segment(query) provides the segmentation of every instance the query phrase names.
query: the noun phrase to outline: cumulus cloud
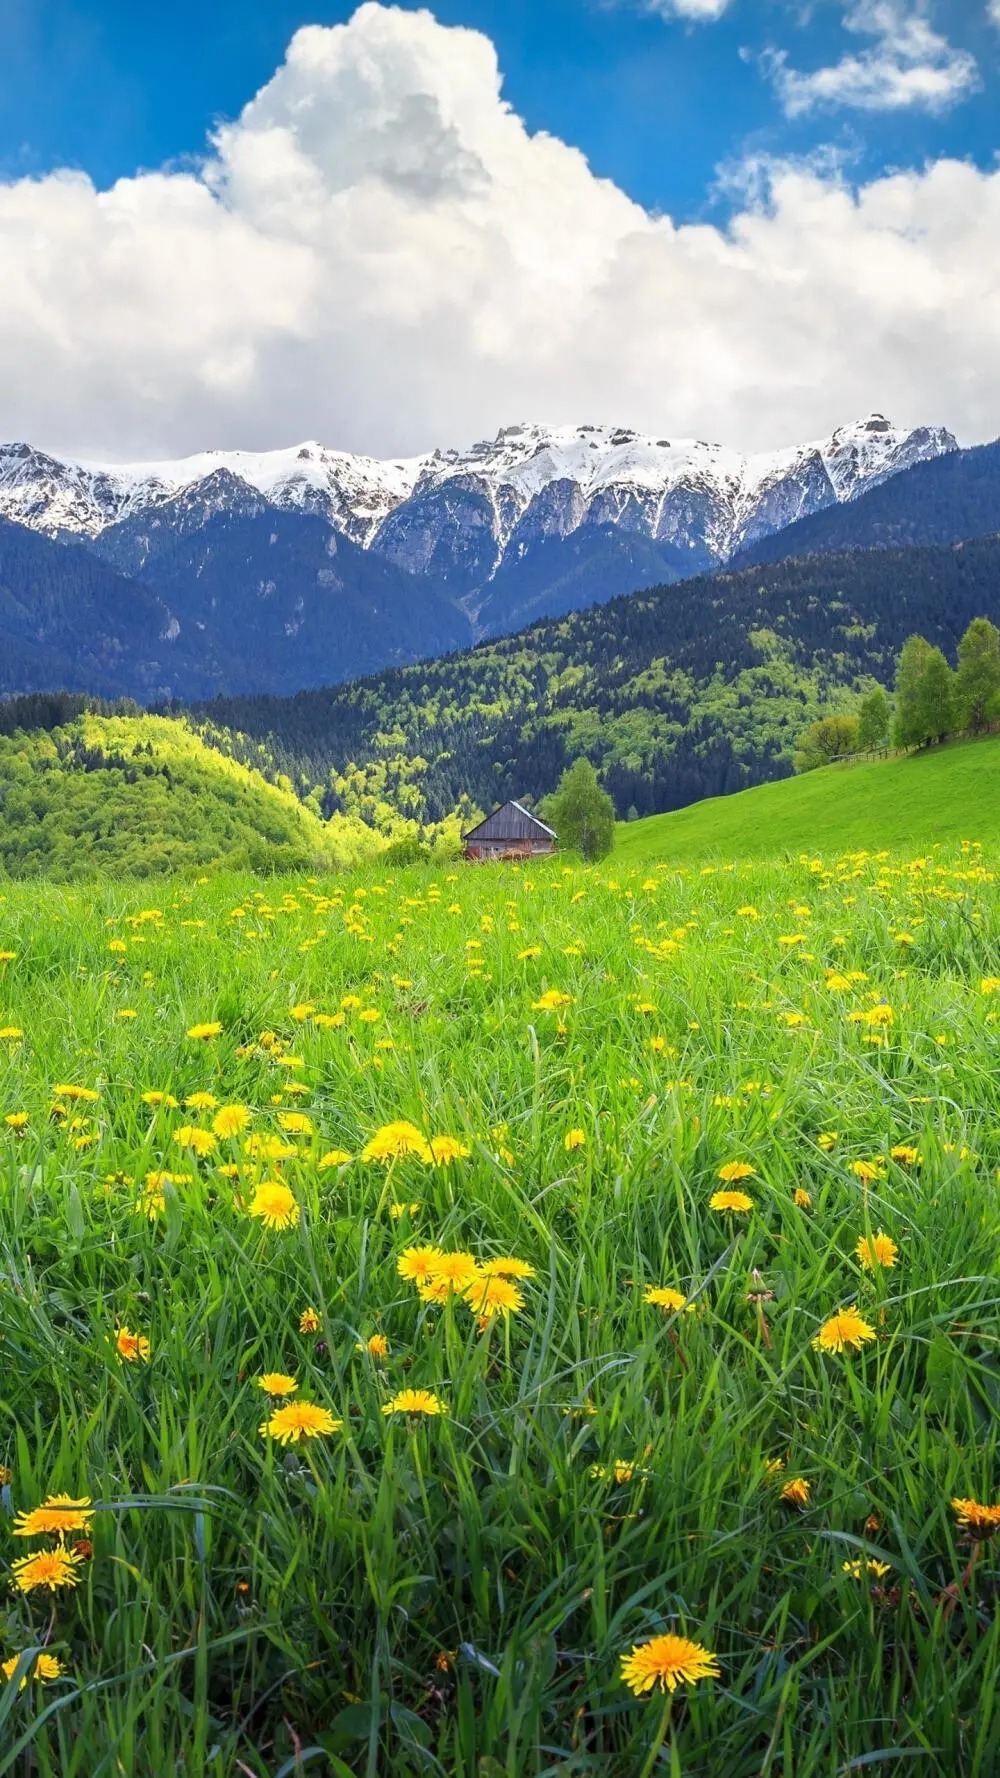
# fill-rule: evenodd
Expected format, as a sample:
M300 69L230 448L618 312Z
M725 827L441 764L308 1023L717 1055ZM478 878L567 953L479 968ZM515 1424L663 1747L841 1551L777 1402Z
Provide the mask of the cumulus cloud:
M851 190L834 164L757 165L727 226L682 226L646 211L553 135L529 132L503 99L495 49L481 33L439 26L429 14L364 4L347 25L298 31L282 66L237 119L221 127L201 168L136 175L102 191L77 172L0 185L0 433L71 452L128 457L234 445L262 448L305 438L384 455L470 441L518 419L611 422L759 448L803 438L878 406L904 422L947 422L969 440L995 435L1000 407L1000 174L950 160Z
M837 63L805 74L791 67L786 51L771 51L765 63L775 83L787 115L795 117L819 107L844 106L873 111L916 109L940 113L978 86L977 64L971 54L955 47L931 26L923 0L857 0L844 17L847 31L874 37L875 43L859 53L846 55ZM1000 10L1000 0L991 1Z

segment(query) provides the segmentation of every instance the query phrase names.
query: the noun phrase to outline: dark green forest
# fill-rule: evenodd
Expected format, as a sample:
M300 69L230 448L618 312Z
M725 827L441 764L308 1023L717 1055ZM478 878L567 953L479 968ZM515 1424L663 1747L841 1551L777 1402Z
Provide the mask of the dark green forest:
M390 805L421 820L437 821L456 808L485 808L509 795L537 798L549 792L574 757L591 758L621 817L665 811L792 772L798 734L819 714L852 706L873 684L892 685L897 657L908 635L917 630L954 661L957 641L973 616L1000 617L1000 539L991 536L956 547L848 551L719 574L638 593L442 658L295 697L217 700L192 708L191 719L211 744L274 777L283 773L318 810L375 816Z

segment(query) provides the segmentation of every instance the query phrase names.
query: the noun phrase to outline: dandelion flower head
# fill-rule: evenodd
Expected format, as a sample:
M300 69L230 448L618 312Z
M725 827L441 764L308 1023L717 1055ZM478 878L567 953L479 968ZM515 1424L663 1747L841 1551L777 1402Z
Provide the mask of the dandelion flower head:
M716 1656L697 1642L674 1634L665 1634L633 1647L630 1653L621 1657L621 1678L636 1696L654 1690L657 1685L672 1693L681 1685L694 1684L703 1679L719 1677L721 1671Z

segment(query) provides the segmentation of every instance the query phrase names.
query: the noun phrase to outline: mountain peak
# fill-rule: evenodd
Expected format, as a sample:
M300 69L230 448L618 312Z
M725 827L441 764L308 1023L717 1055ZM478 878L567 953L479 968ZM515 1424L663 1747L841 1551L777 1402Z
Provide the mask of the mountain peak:
M95 538L110 527L180 501L186 514L244 505L250 490L278 509L315 513L363 548L375 548L411 571L439 573L446 585L452 558L472 549L478 576L494 574L515 538L518 549L549 535L564 537L588 524L614 527L680 548L692 568L721 563L744 544L827 504L845 501L913 463L956 448L956 440L942 428L899 429L877 411L809 445L749 454L704 441L643 434L632 427L590 423L548 424L526 419L500 427L493 439L404 459L382 460L332 449L313 439L268 452L211 449L182 459L130 464L61 461L23 442L0 447L0 515L52 534L71 533Z

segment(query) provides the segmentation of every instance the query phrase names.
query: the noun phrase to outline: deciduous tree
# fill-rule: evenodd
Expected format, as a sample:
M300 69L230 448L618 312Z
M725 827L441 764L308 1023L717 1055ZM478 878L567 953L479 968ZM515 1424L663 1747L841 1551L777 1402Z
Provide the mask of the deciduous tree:
M563 773L556 792L543 803L543 819L555 829L561 845L580 852L586 860L595 861L607 855L613 847L615 834L615 809L612 799L600 786L595 769L588 759L579 758Z
M1000 630L986 617L971 620L958 645L958 669L955 685L955 701L957 718L961 726L975 732L983 731L1000 713Z

